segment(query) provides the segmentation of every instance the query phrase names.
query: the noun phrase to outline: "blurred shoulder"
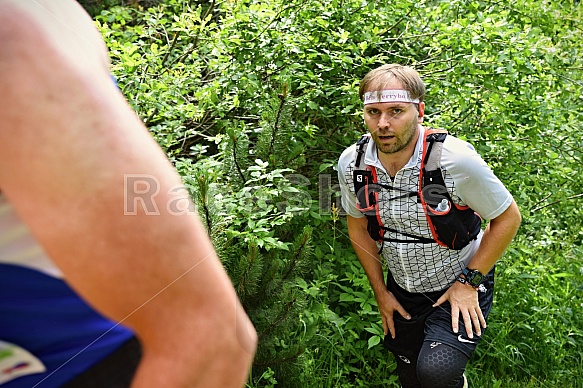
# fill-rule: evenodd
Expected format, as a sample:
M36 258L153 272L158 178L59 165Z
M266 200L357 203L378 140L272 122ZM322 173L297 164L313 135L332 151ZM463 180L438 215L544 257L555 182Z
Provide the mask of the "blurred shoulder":
M56 55L60 56L74 66L93 67L108 71L109 61L106 47L95 25L90 17L77 2L70 0L0 0L0 53L11 62L24 61L30 61L31 57L40 62L45 55Z

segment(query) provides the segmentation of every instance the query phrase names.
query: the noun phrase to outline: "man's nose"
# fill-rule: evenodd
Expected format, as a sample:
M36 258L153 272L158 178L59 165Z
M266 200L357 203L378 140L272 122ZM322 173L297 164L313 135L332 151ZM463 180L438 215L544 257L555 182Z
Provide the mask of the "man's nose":
M378 127L380 129L385 129L390 127L391 118L392 118L388 113L384 112L379 116Z

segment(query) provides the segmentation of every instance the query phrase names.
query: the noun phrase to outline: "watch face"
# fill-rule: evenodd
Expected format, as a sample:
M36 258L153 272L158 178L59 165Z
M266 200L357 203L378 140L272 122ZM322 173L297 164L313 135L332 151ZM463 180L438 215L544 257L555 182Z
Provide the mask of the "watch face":
M484 276L477 270L471 270L473 271L469 271L467 275L467 279L470 284L474 286L479 286L484 278Z

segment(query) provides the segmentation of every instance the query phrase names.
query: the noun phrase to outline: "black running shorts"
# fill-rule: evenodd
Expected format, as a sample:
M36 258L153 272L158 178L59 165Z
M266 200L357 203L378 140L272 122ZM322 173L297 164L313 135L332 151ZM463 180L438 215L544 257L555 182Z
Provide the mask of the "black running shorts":
M411 293L398 286L389 271L387 278L387 288L397 299L405 309L412 316L411 320L406 320L396 312L393 317L395 326L396 338L392 339L390 335L385 336L384 343L385 347L399 357L407 359L416 359L424 342L429 342L437 344L441 343L446 344L459 350L470 357L474 351L480 338L474 331L473 339L468 338L461 313L459 319L459 328L458 333L454 333L452 328L451 309L449 302L445 302L440 306L433 308L433 304L444 294L447 289L435 292L425 293ZM494 268L487 275L483 284L485 289L479 290L479 305L486 320L493 304L494 278Z

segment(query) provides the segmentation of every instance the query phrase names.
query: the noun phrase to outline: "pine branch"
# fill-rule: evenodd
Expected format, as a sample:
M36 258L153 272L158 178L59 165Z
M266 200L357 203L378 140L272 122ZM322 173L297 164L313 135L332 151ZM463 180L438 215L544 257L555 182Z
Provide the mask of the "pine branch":
M206 180L205 175L197 175L196 179L199 189L199 200L201 204L203 212L204 220L209 236L212 235L213 226L212 223L212 218L210 210L207 204L208 198L208 183Z
M208 236L212 235L213 225L212 226L211 215L208 207L205 202L203 205L203 209L206 223L207 231L207 233L210 235Z
M247 182L244 174L243 173L238 161L237 150L237 145L238 141L237 137L234 133L231 135L231 139L233 142L233 162L235 166L237 171L243 182Z
M291 301L286 303L284 311L273 323L258 336L259 342L263 342L262 341L267 335L271 333L274 328L275 328L289 316L289 314L292 310L293 304L294 306L295 299Z
M270 145L268 154L267 155L268 157L273 154L276 136L279 128L279 122L286 97L285 96L286 92L283 93L285 94L278 94L280 101L276 115L276 118L273 126Z
M292 354L284 358L280 358L276 360L275 360L271 358L266 362L260 362L256 361L255 360L254 365L260 367L266 367L276 365L286 364L296 360L304 351L304 348L298 346L298 350Z
M245 293L248 289L247 285L249 280L251 271L251 267L255 260L258 253L257 247L255 245L251 245L249 249L250 250L249 254L246 258L248 257L248 265L246 265L244 270L239 279L236 289L239 296L241 298L245 297Z
M277 287L278 289L282 287L283 283L287 280L295 268L301 257L310 239L310 234L306 231L304 231L301 238L301 242L294 255L287 270L282 277Z

